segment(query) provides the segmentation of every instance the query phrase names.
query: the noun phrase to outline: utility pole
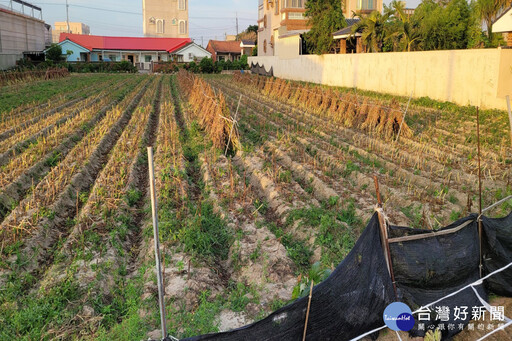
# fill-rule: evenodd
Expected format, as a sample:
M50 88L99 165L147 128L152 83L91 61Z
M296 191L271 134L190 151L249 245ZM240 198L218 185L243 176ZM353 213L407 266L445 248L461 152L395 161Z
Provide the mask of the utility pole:
M236 13L236 35L238 38L239 31L238 18L237 11Z
M67 24L67 31L68 35L70 33L69 16L69 7L68 0L66 0L66 8Z

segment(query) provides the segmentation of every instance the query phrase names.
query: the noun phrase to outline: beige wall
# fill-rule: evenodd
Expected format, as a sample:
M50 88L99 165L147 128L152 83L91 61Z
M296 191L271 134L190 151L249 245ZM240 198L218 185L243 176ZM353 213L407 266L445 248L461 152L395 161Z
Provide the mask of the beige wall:
M76 22L71 22L70 21L69 26L70 33L77 34L90 35L90 28L89 26L82 23ZM60 34L64 32L67 32L68 28L67 27L67 22L55 22L54 24L54 28L52 32L52 40L55 44L56 43L60 42Z
M189 0L143 0L143 30L144 36L149 37L187 38L189 37L189 25L188 12ZM157 33L157 22L161 20L163 24L163 33ZM180 33L180 22L184 22L185 31L184 35ZM180 10L179 5L180 1L184 1L185 5L185 10ZM155 23L152 23L151 18L155 18Z
M3 69L15 66L15 62L22 57L23 52L28 51L43 51L45 48L45 35L46 29L43 21L24 15L0 9L0 69Z
M263 65L267 71L272 67L276 77L317 83L334 86L355 87L360 89L405 96L411 95L415 98L427 96L438 101L448 101L463 105L475 105L485 108L507 109L504 96L512 93L512 49L490 49L460 50L413 52L379 53L340 55L310 55L289 59L274 57L251 57L248 61Z
M299 57L300 41L301 40L299 35L294 35L294 36L278 38L275 39L276 43L276 55L278 55L280 59L291 59Z
M512 10L509 10L495 22L492 27L492 31L495 32L512 32Z

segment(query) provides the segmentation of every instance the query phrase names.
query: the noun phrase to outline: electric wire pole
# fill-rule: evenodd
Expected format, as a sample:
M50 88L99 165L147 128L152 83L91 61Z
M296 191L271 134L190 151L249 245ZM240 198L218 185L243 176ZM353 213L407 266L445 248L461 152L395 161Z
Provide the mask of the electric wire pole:
M67 32L69 35L70 31L69 16L69 7L68 0L66 0L66 8L67 24Z

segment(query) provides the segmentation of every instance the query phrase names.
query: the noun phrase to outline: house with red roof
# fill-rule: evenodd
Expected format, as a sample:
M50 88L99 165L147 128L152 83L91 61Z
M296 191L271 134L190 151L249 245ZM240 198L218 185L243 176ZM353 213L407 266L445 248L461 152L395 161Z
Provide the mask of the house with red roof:
M206 49L207 51L211 53L213 61L232 61L239 60L242 54L242 49L240 41L224 41L210 40Z
M161 38L139 37L116 37L72 34L66 33L61 33L59 44L68 62L88 62L111 61L129 61L141 69L150 70L152 63L161 61L199 59L206 57L210 57L210 53L192 42L190 38Z

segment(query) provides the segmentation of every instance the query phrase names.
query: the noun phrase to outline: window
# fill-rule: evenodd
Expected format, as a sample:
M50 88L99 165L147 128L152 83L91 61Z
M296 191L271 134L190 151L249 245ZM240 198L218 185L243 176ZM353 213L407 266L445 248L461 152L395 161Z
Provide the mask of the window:
M152 56L150 55L145 55L145 62L148 63L152 61Z
M156 25L157 29L156 27L157 32L155 33L163 34L164 32L164 20L160 19L159 18L156 22Z
M178 25L178 22L176 18L173 18L172 21L172 25L176 25L174 26Z
M357 9L360 10L372 10L376 9L375 3L374 0L358 0L357 5Z
M288 18L291 20L296 20L305 19L304 15L303 14L303 13L294 12L290 12L289 14L288 12Z
M188 60L193 60L194 58L194 57L193 53L189 53L188 58L190 59Z
M267 40L266 39L264 40L263 49L264 53L268 52L267 51Z
M278 15L279 15L279 0L275 0L276 4L275 2L275 13L273 14Z
M303 0L283 0L286 1L285 6L287 8L303 8Z
M187 21L180 21L179 24L179 34L183 35L187 34Z
M186 10L186 0L179 0L179 10Z
M226 60L225 56L218 56L218 61L225 61Z

